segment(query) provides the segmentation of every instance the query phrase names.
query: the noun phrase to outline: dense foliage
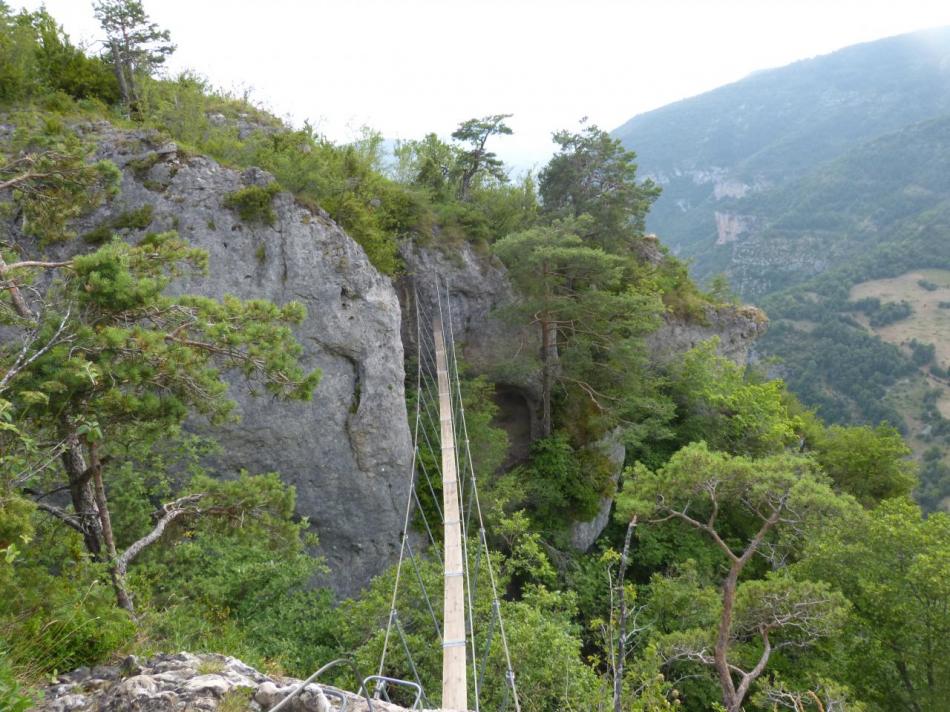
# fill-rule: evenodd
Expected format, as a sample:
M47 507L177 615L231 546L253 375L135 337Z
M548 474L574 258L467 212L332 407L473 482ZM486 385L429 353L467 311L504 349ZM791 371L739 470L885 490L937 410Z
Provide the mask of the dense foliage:
M487 377L464 372L460 388L492 546L491 571L496 578L524 711L566 710L937 710L947 696L950 518L939 512L925 518L909 497L918 480L906 446L881 396L890 384L935 358L927 344L912 345L910 357L869 338L853 319L896 311L879 303L848 303L851 284L910 266L928 247L918 233L906 233L907 252L872 251L840 273L774 299L785 320L770 337L794 354L783 366L793 388L841 422L858 406L875 415L873 426L827 425L776 381L720 357L715 339L661 365L650 358L644 339L666 318L703 323L707 310L733 300L721 281L705 294L643 228L657 186L637 178L636 156L594 125L556 133L558 151L538 178L512 182L491 148L509 130L504 113L462 121L448 141L434 134L396 146L394 163L384 166L382 140L370 131L350 145L335 145L306 128L294 131L243 101L216 95L192 76L163 79L151 75L171 48L169 34L149 23L139 2L117 0L97 4L107 37L125 22L139 30L126 47L111 43L101 59L76 49L46 13L15 13L0 4L0 100L17 129L3 144L0 168L0 492L0 708L23 711L49 674L126 655L172 649L223 651L271 671L305 675L336 656L351 655L363 670L375 670L383 645L389 645L389 671L437 690L442 658L433 629L442 600L421 595L440 590L439 536L404 569L398 614L407 647L385 638L396 568L383 571L360 596L340 603L313 581L323 571L307 521L295 516L295 493L276 474L208 471L215 424L233 415L222 370L236 369L272 397L308 398L320 375L301 370L291 326L303 317L299 305L175 295L166 289L177 275L216 268L173 231L124 242L112 232L151 223L148 209L123 214L71 244L73 219L115 196L118 172L71 128L79 116L136 122L234 166L263 166L278 183L235 192L225 202L245 222L270 222L275 191L291 190L302 204L325 210L359 240L379 270L399 271L398 242L407 238L450 252L463 242L506 263L519 299L501 315L536 339ZM521 373L540 387L539 429L521 457L512 460L490 375ZM571 548L570 524L591 519L616 495L615 515L590 553ZM937 451L924 457L918 496L936 504L950 486L950 472ZM482 705L493 710L504 702L506 662L497 644L486 657ZM478 649L486 646L493 601L484 585L473 593ZM935 438L950 429L930 394L926 414ZM435 517L440 485L419 489L423 514ZM209 440L189 436L182 427L188 417L209 420ZM621 443L627 456L622 474L606 453ZM814 322L798 352L801 335L792 320ZM417 454L423 465L440 456L428 445ZM925 229L942 230L944 213L937 211ZM420 514L415 524L422 539L428 522ZM409 392L410 413L423 395Z

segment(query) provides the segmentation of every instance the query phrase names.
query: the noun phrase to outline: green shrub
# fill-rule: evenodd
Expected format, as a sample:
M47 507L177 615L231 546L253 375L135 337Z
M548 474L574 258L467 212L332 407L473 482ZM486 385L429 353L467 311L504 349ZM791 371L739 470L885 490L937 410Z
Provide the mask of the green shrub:
M114 229L134 229L141 230L146 228L151 224L153 217L153 206L150 204L146 204L136 209L124 212L114 218L111 223Z
M36 700L22 688L4 654L0 650L0 710L7 712L25 712L31 709Z
M551 532L562 529L573 520L583 521L592 518L598 511L601 497L608 493L611 470L609 461L601 454L589 449L575 449L564 434L557 433L550 437L535 441L531 448L531 464L526 468L528 499L540 525Z
M153 166L159 162L160 157L156 152L152 151L147 153L142 157L130 160L126 165L127 168L131 169L133 173L138 179L142 180Z
M101 245L112 239L114 232L110 223L106 222L87 232L82 235L82 240L87 243L93 245Z
M273 225L276 220L276 214L273 209L272 204L273 199L280 190L279 186L275 182L264 187L252 185L231 193L225 197L224 206L235 211L245 223L252 224Z
M100 245L109 241L117 230L128 229L143 230L151 224L153 217L153 206L148 203L139 208L124 212L105 222L82 235L82 239L89 244Z
M910 316L913 312L912 306L907 302L903 300L899 302L891 302L883 304L879 310L870 316L869 323L872 327L879 327L886 326L906 318Z
M5 645L10 665L29 677L101 663L117 650L132 641L135 631L134 624L125 612L115 607L114 594L102 568L78 561L53 574L40 560L36 549L42 546L41 542L28 550L16 564L16 583L0 593L0 645Z

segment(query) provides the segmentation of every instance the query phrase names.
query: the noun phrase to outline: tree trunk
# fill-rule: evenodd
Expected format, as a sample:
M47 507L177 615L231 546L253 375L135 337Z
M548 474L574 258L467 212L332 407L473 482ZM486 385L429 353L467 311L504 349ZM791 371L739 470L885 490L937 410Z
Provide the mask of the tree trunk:
M543 318L541 322L542 338L542 414L541 425L542 437L549 437L552 432L551 396L553 379L551 371L552 367L550 355L551 349L550 345L552 330L549 320Z
M132 99L126 79L125 68L125 63L123 59L123 53L120 52L118 43L115 41L110 42L112 54L113 67L120 91L121 99L126 108L130 108Z
M67 476L69 489L76 518L82 528L85 547L94 560L101 560L103 544L101 523L93 485L90 480L91 472L87 467L82 444L78 436L71 427L65 430L66 448L61 456Z
M637 525L638 518L635 514L628 524L625 537L618 577L620 588L620 618L618 626L618 638L617 661L614 673L614 689L613 694L614 712L622 712L622 688L626 650L626 644L628 613L625 594L625 576L629 560L629 552L633 531Z
M116 548L109 509L102 477L102 467L98 455L98 446L93 442L89 447L91 476L102 533L103 540L110 567L110 574L118 605L134 616L134 608L125 581L124 576L117 566L118 556Z
M542 367L542 419L541 423L542 437L549 437L553 430L551 407L553 384L553 371L557 360L556 330L551 318L550 309L550 299L549 270L546 262L542 267L542 278L545 285L545 296L540 318L542 337L541 353Z
M723 695L723 702L728 712L740 712L741 700L737 699L736 691L727 659L738 577L742 567L741 561L734 561L723 584L723 606L714 653L715 667L717 671Z

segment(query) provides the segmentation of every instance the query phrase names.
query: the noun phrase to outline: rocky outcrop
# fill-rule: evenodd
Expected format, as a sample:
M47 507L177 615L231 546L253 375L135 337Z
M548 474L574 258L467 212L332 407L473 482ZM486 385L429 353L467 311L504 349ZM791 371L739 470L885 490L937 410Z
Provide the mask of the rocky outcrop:
M728 212L722 212L716 211L714 214L717 232L717 236L716 245L723 245L738 241L741 236L747 233L754 227L755 219L751 216L744 215Z
M654 359L659 362L666 362L712 338L718 338L718 353L723 356L741 365L748 364L754 342L765 333L768 323L765 313L753 306L737 306L725 304L705 307L703 317L686 320L679 317L667 316L660 328L647 337L647 344Z
M33 708L36 712L193 712L221 710L246 710L250 712L265 712L273 708L300 684L300 679L268 677L235 658L213 654L183 653L158 655L143 662L131 655L118 665L83 668L61 676L46 689L43 701ZM406 709L380 700L367 701L365 697L325 685L310 684L284 708L288 712L328 712L346 702L346 708L353 712L399 712Z
M400 254L405 264L405 273L398 283L405 316L403 337L407 350L415 348L416 330L414 299L418 299L420 316L424 319L440 314L447 322L450 314L456 344L462 348L467 365L479 372L488 372L520 350L531 347L534 342L532 333L521 329L504 318L504 310L515 302L515 294L504 267L496 258L477 253L468 242L455 246L420 245L406 241L400 247ZM536 387L526 378L520 385L529 388ZM440 310L439 295L444 299Z
M582 522L573 522L570 529L570 539L572 547L577 551L585 552L590 548L606 527L609 521L614 498L610 496L602 497L598 513L591 520ZM621 433L618 429L609 433L600 440L589 446L604 455L610 464L612 486L615 491L624 466L626 454L626 449L621 438Z
M79 232L115 221L115 217L151 204L150 224L132 234L175 229L193 245L209 252L209 275L176 282L174 290L216 297L231 294L244 299L263 298L282 304L295 299L307 308L307 318L295 332L304 349L303 366L322 370L322 379L311 403L287 403L250 395L238 376L232 379L231 395L236 401L240 422L214 428L222 450L211 463L220 474L275 471L297 488L297 514L308 518L332 572L326 581L340 594L352 594L395 559L403 523L397 502L404 504L411 449L405 406L400 304L391 281L376 271L361 248L323 213L315 213L296 204L290 193L278 193L273 200L274 222L247 223L223 204L228 195L247 185L268 183L272 178L256 168L240 173L207 158L187 156L172 143L157 142L147 133L116 130L107 123L86 127L98 147L98 156L112 160L122 169L121 196L85 220Z
M452 331L461 357L470 373L488 376L496 385L496 402L499 412L496 424L506 430L509 438L509 465L524 459L531 441L538 434L539 424L537 417L540 400L540 382L537 374L508 366L521 353L539 349L539 334L533 330L520 327L506 317L505 310L515 304L516 296L503 265L491 256L477 253L469 243L453 246L420 245L408 242L401 245L400 254L405 264L405 274L397 281L403 308L403 339L407 353L416 352L416 313L424 320L440 314L439 297L443 299L441 315L447 324L451 316Z

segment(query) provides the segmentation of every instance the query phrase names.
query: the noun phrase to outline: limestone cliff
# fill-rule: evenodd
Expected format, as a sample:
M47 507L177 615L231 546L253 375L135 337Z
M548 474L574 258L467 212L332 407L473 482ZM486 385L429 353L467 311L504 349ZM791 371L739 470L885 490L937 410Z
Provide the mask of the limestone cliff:
M76 127L97 147L97 157L112 160L122 171L121 194L76 225L79 234L96 233L106 240L124 216L140 210L136 227L116 230L124 238L137 239L148 232L174 230L209 254L210 274L177 281L171 289L214 297L266 298L280 304L296 299L306 307L308 316L295 332L304 347L303 366L322 370L323 377L311 403L286 403L251 395L238 376L230 377L240 422L215 428L214 436L222 448L208 463L220 475L275 471L296 488L298 515L308 518L331 571L325 582L341 595L353 594L394 561L400 537L411 449L404 394L404 351L414 353L416 312L428 319L438 310L437 290L447 290L454 334L465 362L477 373L488 375L497 385L498 422L510 435L509 465L524 459L538 431L539 387L537 375L503 367L519 352L538 350L538 334L505 321L503 311L517 298L502 265L466 244L451 247L405 243L400 250L406 269L395 283L375 270L362 249L324 213L298 206L290 194L281 192L273 198L274 221L244 220L225 204L228 196L243 187L268 184L273 178L256 168L238 172L205 157L190 155L149 132L119 129L104 121ZM693 325L670 319L648 342L656 357L661 360L718 334L723 354L740 361L765 323L756 310L721 307ZM603 530L611 509L608 498L593 522L575 523L575 547L585 550ZM621 443L603 443L618 476L625 457ZM92 249L83 240L75 240L67 250ZM201 432L206 426L196 420L189 427ZM442 276L438 288L433 275Z
M408 354L415 349L415 300L424 316L439 309L433 274L439 274L443 280L439 289L448 289L454 333L463 357L474 372L487 375L496 383L497 425L505 429L509 437L509 465L527 458L530 443L538 434L540 386L535 376L499 367L519 350L539 349L538 333L513 326L502 317L505 307L513 303L515 295L504 268L490 257L479 255L467 244L448 250L442 247L405 244L401 251L407 271L400 281L400 296L404 311L404 339ZM661 326L645 340L654 361L663 363L713 337L719 338L719 354L741 364L748 362L753 342L766 331L767 321L764 313L755 307L724 305L706 307L703 314L692 319L667 316ZM608 524L613 499L607 496L591 521L570 523L570 540L575 549L586 551ZM619 481L626 454L624 446L617 433L611 433L591 447L603 453L612 465L614 483ZM651 259L658 261L664 258L658 249Z
M403 522L396 502L404 502L411 449L405 406L400 304L391 281L374 269L361 247L325 215L298 206L290 194L280 193L273 199L274 224L248 224L223 204L229 194L247 185L269 182L270 176L254 168L240 174L207 158L186 155L173 144L156 142L149 133L122 131L102 122L84 127L97 146L98 157L110 159L122 169L121 196L82 221L79 232L110 223L116 216L151 204L151 223L128 237L174 228L192 244L209 252L209 275L177 282L172 289L216 297L265 298L281 304L295 299L306 307L308 316L295 332L304 347L303 366L321 369L323 376L311 403L286 403L251 395L235 376L230 393L237 402L241 422L214 429L222 450L211 464L221 473L276 471L297 489L297 508L320 538L319 548L332 570L327 582L340 594L354 593L394 560Z
M715 306L706 306L701 316L690 319L667 316L661 326L647 338L647 345L656 361L665 362L714 337L719 339L718 350L719 354L741 365L748 364L754 342L765 333L768 323L765 313L754 306L724 304Z

